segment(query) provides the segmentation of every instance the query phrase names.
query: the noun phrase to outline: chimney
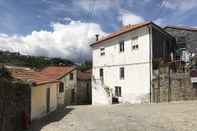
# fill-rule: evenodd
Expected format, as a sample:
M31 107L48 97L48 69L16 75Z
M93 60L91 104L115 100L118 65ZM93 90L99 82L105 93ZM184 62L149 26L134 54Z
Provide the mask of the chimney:
M96 41L100 40L99 39L99 34L94 35L96 36Z

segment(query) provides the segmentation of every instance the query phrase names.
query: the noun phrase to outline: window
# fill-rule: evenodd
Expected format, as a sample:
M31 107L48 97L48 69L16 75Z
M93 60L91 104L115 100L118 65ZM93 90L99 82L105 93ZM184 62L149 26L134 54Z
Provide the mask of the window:
M99 72L100 76L100 79L103 79L104 75L103 73L103 69L101 68Z
M131 42L132 48L132 50L137 50L139 48L138 41L138 37L134 37L133 39L132 37L132 44Z
M62 82L60 82L59 87L59 93L63 93L64 91L64 83Z
M120 79L124 79L124 67L121 67L120 70Z
M73 73L70 73L69 77L70 75L70 80L73 80Z
M86 94L88 98L90 95L89 91L90 87L88 82L86 88Z
M100 48L100 55L103 56L105 55L105 48Z
M197 89L197 83L192 83L192 87Z
M124 52L124 41L123 40L119 42L119 50L120 52Z
M121 87L117 86L115 88L115 96L120 97L121 97Z

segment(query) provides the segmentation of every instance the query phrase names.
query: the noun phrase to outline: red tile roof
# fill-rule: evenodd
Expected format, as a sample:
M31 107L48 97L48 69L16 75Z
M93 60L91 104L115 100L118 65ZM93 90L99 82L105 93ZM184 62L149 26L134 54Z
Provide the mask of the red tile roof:
M126 33L130 31L134 31L133 30L141 28L148 25L152 23L153 22L148 21L146 22L145 22L137 24L132 25L128 25L122 28L118 31L117 32L113 32L104 38L95 42L96 43L94 43L89 46L93 46L98 44L102 42L118 36L122 34Z
M31 69L24 68L20 68L16 67L17 68L11 67L13 68L8 68L9 71L13 77L22 80L29 81L36 85L40 85L50 83L54 83L59 82L60 77L61 78L75 69L77 68L75 66L71 66L59 67L51 66L53 67L49 67L42 69L44 70L39 71L35 71Z
M40 71L41 74L44 75L49 79L53 79L58 80L65 76L67 74L76 69L76 66L64 66L60 67L56 66L50 66L52 67L47 67Z
M8 68L9 71L13 77L18 79L32 82L35 85L40 85L50 83L55 83L60 82L54 79L47 79L49 78L44 75L40 74L40 72L36 72L36 71L30 69L14 68Z

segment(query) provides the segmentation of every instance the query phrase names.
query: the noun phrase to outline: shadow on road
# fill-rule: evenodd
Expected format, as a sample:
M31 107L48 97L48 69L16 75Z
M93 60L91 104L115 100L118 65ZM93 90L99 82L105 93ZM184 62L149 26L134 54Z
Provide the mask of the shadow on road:
M39 119L32 121L31 125L32 126L28 129L24 131L41 131L42 128L47 125L53 122L55 122L61 120L63 118L73 110L75 108L68 108L64 107L66 108L57 109L56 111L52 112L48 115L40 119Z

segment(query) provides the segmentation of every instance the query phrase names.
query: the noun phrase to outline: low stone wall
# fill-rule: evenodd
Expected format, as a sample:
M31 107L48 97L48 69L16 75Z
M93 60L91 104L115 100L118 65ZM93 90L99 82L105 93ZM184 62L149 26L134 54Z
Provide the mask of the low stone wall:
M22 129L23 117L24 111L25 113L25 114L29 116L30 119L31 101L31 90L28 84L25 84L21 82L17 81L10 80L6 80L2 79L4 80L0 80L0 131L17 131Z
M156 71L155 69L154 73L156 77L155 78L153 81L152 94L151 96L152 102L165 102L172 101L189 100L197 100L197 88L193 88L192 85L190 75L190 71L183 71L173 72L171 69L169 74L169 69L168 67L164 67L160 69L159 74L157 69ZM161 77L158 77L159 76Z

